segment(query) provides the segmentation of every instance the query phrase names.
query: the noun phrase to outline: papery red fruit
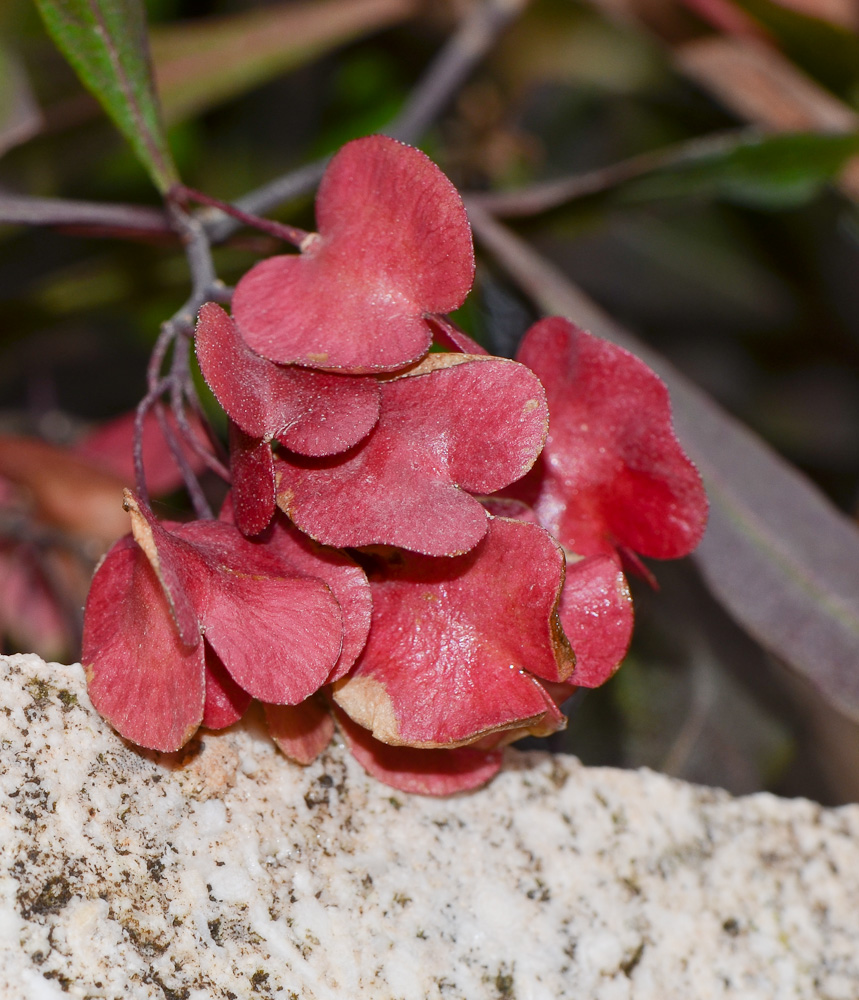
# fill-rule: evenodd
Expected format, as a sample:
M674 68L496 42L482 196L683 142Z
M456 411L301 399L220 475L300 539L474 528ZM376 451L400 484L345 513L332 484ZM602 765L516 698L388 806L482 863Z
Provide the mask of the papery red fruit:
M433 334L433 342L441 347L444 351L458 352L471 355L489 355L485 348L462 330L447 317L440 314L426 317Z
M111 549L94 576L85 608L82 660L86 670L89 696L95 708L119 733L139 745L164 751L176 751L189 740L202 721L205 696L203 643L191 647L183 643L171 619L164 591L142 549L128 536Z
M373 620L366 648L348 677L334 685L334 699L350 717L384 743L430 748L465 744L497 730L535 726L555 711L537 678L564 681L573 670L574 657L558 621L558 604L564 577L564 556L559 546L538 526L502 519L490 519L486 538L465 556L445 559L395 552L379 557L377 568L369 574L373 598Z
M649 557L674 558L688 554L699 543L705 528L708 504L699 473L683 451L673 431L668 390L656 374L631 353L580 330L563 317L552 317L538 322L528 331L516 358L537 373L547 390L551 422L541 463L514 491L525 500L532 499L539 519L565 547L581 555L613 552L622 546Z
M491 780L501 768L503 754L498 750L484 751L469 746L445 749L423 749L401 746L391 746L374 739L370 732L354 722L343 712L335 708L336 718L349 750L360 764L371 776L400 791L431 796L443 796L476 789Z
M575 669L570 679L576 686L595 687L607 680L618 668L629 647L633 625L633 608L631 595L622 569L616 556L600 554L582 558L567 550L565 582L560 604L560 621L576 655ZM539 523L535 511L530 506L515 498L494 496L481 499L485 507L494 517L502 516L529 523Z
M270 734L283 754L303 766L313 762L329 743L334 733L334 721L326 705L320 696L312 696L300 704L292 706L280 705L264 705L265 715Z
M277 503L301 530L319 541L339 548L389 544L429 555L455 555L469 550L480 541L487 529L486 514L480 503L468 494L494 492L523 475L538 456L546 433L547 415L543 390L538 379L525 367L502 359L452 354L434 354L404 376L381 382L382 406L378 424L364 441L343 455L325 459L307 459L284 452L276 461Z
M270 444L266 441L250 437L230 420L229 427L229 439L231 486L236 524L246 537L252 537L262 532L270 523L275 513L276 507L274 460Z
M578 559L568 554L565 584L560 605L560 620L576 654L576 667L569 680L578 687L592 688L601 685L615 673L628 650L633 628L633 604L624 573L614 557L600 554Z
M207 645L205 659L205 697L204 710L201 725L214 730L222 729L235 723L242 717L253 698L236 683L212 649Z
M418 360L430 348L431 332L423 316L428 313L446 313L460 306L471 288L475 268L470 228L461 198L447 177L421 151L377 134L348 143L333 158L320 185L316 201L318 232L306 240L299 255L276 256L258 264L238 282L232 304L234 318L250 348L271 361L355 373L395 370Z
M212 521L162 525L129 490L125 494L136 544L126 537L111 551L94 578L85 610L83 659L95 705L122 735L157 750L177 749L202 720L204 705L205 648L213 651L234 682L248 694L275 703L298 703L319 689L333 669L341 652L343 625L338 603L322 580L286 573L283 563L264 546L248 542L233 525Z
M193 603L204 604L212 575L203 571L201 565L203 561L195 548L179 538L177 532L184 526L170 523L171 531L158 521L147 505L138 500L131 490L124 489L123 509L131 516L132 536L148 560L158 581L180 639L186 647L195 648L201 643L201 625Z
M541 524L533 508L523 501L512 497L494 495L479 498L485 509L495 517L503 517L533 524Z
M336 665L342 647L343 625L339 605L324 581L303 574L293 575L266 547L247 542L236 530L221 522L203 521L181 526L181 536L196 546L205 559L197 571L202 579L200 620L207 641L236 682L247 692L264 702L296 704L320 688ZM195 588L193 566L188 567L185 587Z
M279 514L263 537L258 540L289 574L322 580L331 590L339 605L342 616L344 633L340 656L326 682L331 682L345 675L352 666L365 645L371 622L372 598L366 575L361 567L347 554L337 549L321 545L305 535ZM219 515L222 521L234 523L234 494L230 492Z
M344 451L366 436L378 419L380 400L379 386L372 377L343 376L278 365L259 356L248 348L233 321L221 307L212 302L201 307L196 334L196 352L203 376L228 415L249 437L267 441L276 440L296 453L313 456L329 455Z

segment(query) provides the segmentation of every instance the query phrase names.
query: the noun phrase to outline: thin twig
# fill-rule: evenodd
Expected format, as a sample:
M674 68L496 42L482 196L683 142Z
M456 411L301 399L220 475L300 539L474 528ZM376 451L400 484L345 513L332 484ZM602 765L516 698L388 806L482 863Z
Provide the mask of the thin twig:
M212 519L214 514L206 498L195 472L188 461L177 437L167 420L163 404L160 400L155 403L155 411L162 434L174 460L179 469L197 519ZM171 410L175 411L176 404L181 407L181 394L175 379L170 379L170 388Z
M172 199L166 206L172 225L182 238L192 278L192 292L188 299L172 318L164 323L148 366L148 392L138 407L136 418L134 455L137 486L141 499L148 503L142 445L143 429L146 415L153 406L166 443L179 470L198 518L212 518L213 514L197 477L175 433L168 423L161 402L163 396L168 394L181 436L193 450L198 443L184 415L185 400L196 395L190 373L189 357L196 314L204 303L213 299L222 299L225 291L223 284L216 276L208 234L199 219L188 213ZM161 375L171 345L173 350L167 374Z
M223 460L215 454L215 449L219 443L208 435L210 447L206 447L200 439L188 419L186 407L191 406L199 420L205 421L206 419L192 385L192 391L185 390L173 404L173 413L183 439L206 466L211 471L227 482L232 478L227 464L228 458Z
M123 233L148 236L176 237L167 213L161 209L118 203L108 203L4 194L0 196L0 224L43 226L68 226L93 228L116 234Z
M134 438L133 453L136 491L141 501L149 507L150 499L146 482L145 470L143 456L143 436L146 416L163 394L169 387L169 379L163 378L154 383L137 406L135 416Z
M764 134L757 128L739 128L699 137L580 174L504 192L479 192L463 194L469 204L478 206L496 217L520 217L537 215L582 197L605 192L622 184L662 169L692 164L725 154L741 145L749 145L764 138Z
M168 352L173 343L174 335L173 327L168 323L164 323L162 327L150 356L147 367L147 389L152 392L158 381Z
M218 210L241 224L261 231L301 248L311 234L302 229L243 211L234 205L181 184L176 184L171 188L170 196L174 201L182 203L193 202Z

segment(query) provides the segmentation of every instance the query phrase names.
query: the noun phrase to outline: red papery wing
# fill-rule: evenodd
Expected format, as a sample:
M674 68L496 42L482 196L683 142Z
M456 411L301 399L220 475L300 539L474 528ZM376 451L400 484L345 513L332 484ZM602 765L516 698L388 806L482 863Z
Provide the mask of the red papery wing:
M372 596L365 572L349 555L336 549L318 544L291 525L280 514L269 535L267 544L292 572L322 580L329 586L340 607L343 619L344 632L342 649L337 663L327 682L332 682L346 675L353 665L365 645L370 628L372 612Z
M211 729L222 729L235 723L243 716L252 699L250 695L238 686L212 649L207 645L205 658L206 676L205 701L202 725Z
M382 136L371 136L348 143L334 157L321 182L316 203L318 234L307 240L300 255L273 257L257 265L240 280L233 299L233 313L244 337L254 351L275 362L359 373L395 370L419 359L430 347L431 333L423 314L452 311L463 302L473 282L474 262L470 229L462 201L453 185L422 152Z
M344 712L335 709L338 724L350 751L359 763L371 776L400 791L431 796L443 796L472 790L486 784L501 769L502 755L500 751L483 751L470 747L443 749L418 749L410 747L392 746L379 742L367 730L353 722Z
M319 689L333 669L339 657L343 638L343 624L339 604L323 580L288 572L282 559L266 544L246 539L227 521L197 521L174 528L175 534L198 554L206 582L205 599L198 604L198 615L208 642L239 686L261 701L295 704Z
M672 558L688 554L701 539L706 522L707 502L699 474L683 451L673 431L668 390L656 374L631 353L578 329L566 319L554 317L536 323L526 335L516 358L538 374L547 391L551 420L535 507L542 523L569 549L586 556L624 546L649 557Z
M538 737L546 737L565 728L567 724L567 719L559 709L558 704L550 689L554 687L567 687L563 684L554 684L532 678L532 682L540 687L546 700L547 712L532 725L491 733L476 741L471 745L480 750L493 750L500 749L523 738L531 736Z
M575 651L577 665L569 680L577 686L591 688L601 685L617 670L628 649L633 629L633 609L632 600L623 571L614 557L606 555L594 555L575 561L568 560L565 583L560 606L561 623Z
M351 557L342 551L317 543L294 527L279 513L268 530L253 541L261 571L271 575L311 577L321 580L330 588L340 607L344 632L340 656L328 680L333 681L345 675L354 663L366 641L371 619L372 597L365 573ZM227 497L220 513L220 521L233 525L235 518L232 491Z
M142 746L166 752L176 751L188 741L202 721L204 704L204 643L190 648L182 643L173 623L164 591L144 553L129 536L117 542L100 566L92 582L85 610L82 656L87 675L89 695L96 709L121 735Z
M262 440L250 437L231 421L229 427L230 464L232 481L231 485L236 524L245 536L252 537L262 532L269 524L276 510L274 462L270 444Z
M373 621L367 645L351 674L333 688L335 701L357 722L385 743L419 747L440 747L471 742L492 731L537 725L554 707L532 675L563 681L573 669L573 656L559 623L557 610L564 573L562 551L541 527L502 519L490 519L486 539L470 553L454 559L439 559L395 552L383 559L369 577L373 594Z
M279 748L288 758L302 765L307 765L313 762L329 743L334 733L334 722L330 712L319 696L313 696L297 705L264 705L266 720L272 737Z
M543 391L538 380L521 365L500 359L452 355L433 355L406 376L382 382L382 408L378 424L364 442L342 456L315 461L284 453L276 463L278 504L300 529L318 541L337 547L394 545L430 556L463 554L477 544L486 532L486 512L468 492L492 492L520 477L536 459L545 436L547 417Z
M148 560L161 586L181 640L186 646L195 647L200 643L200 624L196 608L204 599L209 576L204 571L199 552L158 521L148 506L140 501L130 490L125 489L123 507L131 516L133 536ZM170 524L170 528L182 527Z
M153 550L163 573L171 573L170 591L176 591L187 604L198 640L201 630L229 673L243 689L261 700L279 703L297 703L318 689L334 668L342 647L343 627L339 605L324 581L284 572L283 562L267 546L246 539L232 523L206 520L165 527L159 524L148 510L126 491L139 541Z
M448 318L442 315L436 315L426 317L433 334L433 342L447 351L457 352L469 355L488 355L489 353L484 347L467 334Z
M196 335L196 350L202 373L213 392L231 419L249 436L267 441L275 439L298 454L322 456L344 451L366 436L379 418L379 388L375 380L369 377L341 376L274 364L251 351L243 340L235 323L220 306L207 302L200 311Z

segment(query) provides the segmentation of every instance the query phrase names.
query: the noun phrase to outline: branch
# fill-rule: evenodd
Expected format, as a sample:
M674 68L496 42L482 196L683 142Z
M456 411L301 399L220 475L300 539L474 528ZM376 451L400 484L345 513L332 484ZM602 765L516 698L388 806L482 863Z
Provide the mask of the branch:
M117 204L15 195L0 195L0 223L42 226L66 226L83 227L107 231L112 235L126 234L149 237L153 236L175 238L175 234L165 210L118 203Z
M198 518L211 518L213 514L195 473L187 459L179 441L168 425L161 404L161 396L168 395L183 439L187 439L190 447L196 449L197 443L184 416L185 399L197 399L190 372L189 355L196 315L206 301L223 301L229 297L229 291L216 276L208 234L198 218L189 214L175 202L167 201L167 213L173 229L183 241L192 279L192 293L181 308L163 325L151 357L147 373L148 392L137 408L134 453L136 488L143 502L149 503L143 459L143 431L146 414L154 407L167 444L179 469ZM161 375L171 346L173 350L167 374Z

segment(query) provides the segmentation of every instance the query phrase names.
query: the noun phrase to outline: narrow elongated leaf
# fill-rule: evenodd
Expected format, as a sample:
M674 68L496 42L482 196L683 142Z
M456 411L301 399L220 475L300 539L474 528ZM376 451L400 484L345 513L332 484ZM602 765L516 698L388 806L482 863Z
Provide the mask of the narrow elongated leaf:
M52 38L85 85L101 103L109 115L131 144L137 156L158 188L164 192L178 179L162 126L150 65L144 8L141 0L36 0L37 6Z
M859 153L859 134L805 133L786 134L740 140L734 148L659 171L631 185L630 194L637 197L705 195L766 209L777 209L797 206L815 197L829 180L835 177L850 157Z
M574 317L582 326L636 353L662 377L670 388L678 437L703 474L711 505L707 532L694 557L713 594L751 635L812 683L831 704L850 717L859 720L859 530L806 479L672 367L594 304L552 264L479 209L469 210L475 234L544 309Z

